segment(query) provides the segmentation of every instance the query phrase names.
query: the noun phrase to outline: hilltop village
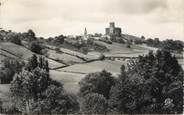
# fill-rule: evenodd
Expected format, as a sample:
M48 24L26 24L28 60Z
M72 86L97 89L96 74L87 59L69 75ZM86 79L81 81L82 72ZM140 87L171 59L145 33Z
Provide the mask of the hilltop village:
M83 35L70 35L68 36L61 34L57 36L46 38L37 36L34 31L30 29L26 32L16 32L9 30L0 29L0 113L11 114L115 114L133 114L137 113L141 114L154 113L158 113L163 114L167 113L171 114L176 113L181 114L183 110L183 70L184 66L183 59L183 41L169 39L161 40L158 38L148 38L143 35L139 36L129 35L123 32L122 28L116 26L114 22L110 22L105 30L105 34L97 33L91 35L85 27Z

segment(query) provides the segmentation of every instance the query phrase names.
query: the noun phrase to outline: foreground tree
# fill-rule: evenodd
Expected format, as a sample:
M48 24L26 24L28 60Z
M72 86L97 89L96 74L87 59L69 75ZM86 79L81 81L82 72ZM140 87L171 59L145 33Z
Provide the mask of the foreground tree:
M16 74L14 77L13 81L11 82L10 89L11 98L13 103L20 112L30 114L63 114L72 113L78 111L79 107L79 105L75 96L75 95L70 94L66 93L63 87L63 84L54 80L51 79L49 75L49 68L45 68L45 62L47 62L44 58L40 57L38 62L36 55L34 55L29 61L27 65L27 68L21 72Z
M26 66L25 67L26 70L31 71L38 67L47 71L48 73L49 71L49 66L48 59L47 61L44 57L40 56L39 59L34 53L33 55L29 60Z
M97 93L91 93L87 95L83 98L81 102L82 104L81 109L82 113L87 114L105 114L107 112L107 108L108 106L106 98L102 95Z
M13 79L13 75L14 77L15 73L17 73L21 72L24 65L24 62L21 61L16 59L6 58L3 60L2 61L3 67L0 68L0 83L7 84L9 84Z
M121 76L117 81L116 85L112 87L111 92L109 103L110 106L112 111L124 113L153 113L165 113L163 114L170 113L182 113L183 107L183 92L182 88L183 76L182 78L183 71L181 67L178 63L176 58L166 51L159 51L155 54L154 55L151 51L148 55L144 56L140 56L137 60L129 62L128 67L128 71L126 72L122 72Z
M80 95L83 96L84 96L90 93L95 93L102 94L104 97L108 99L109 97L109 92L111 88L111 87L114 83L114 79L111 74L111 73L108 72L104 70L102 72L92 73L89 74L79 82L80 88Z

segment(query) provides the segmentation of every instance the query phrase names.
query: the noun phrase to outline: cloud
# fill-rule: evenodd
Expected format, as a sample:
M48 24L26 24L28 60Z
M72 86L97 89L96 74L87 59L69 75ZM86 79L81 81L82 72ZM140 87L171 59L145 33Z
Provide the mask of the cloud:
M167 8L167 1L165 0L114 0L110 2L108 2L108 4L105 8L105 9L107 12L118 13L123 13L131 15L134 14L140 14L151 13L149 12L156 10L154 9L163 8Z
M184 36L183 28L184 26L184 13L183 0L8 0L1 8L1 19L0 17L1 25L5 28L12 29L16 31L25 31L31 27L39 36L53 36L57 34L78 34L83 33L83 28L87 26L89 33L100 32L104 33L104 28L108 26L108 22L115 21L117 25L123 28L123 32L140 36L141 35L147 35L151 37L158 36L165 38L173 38L182 39Z

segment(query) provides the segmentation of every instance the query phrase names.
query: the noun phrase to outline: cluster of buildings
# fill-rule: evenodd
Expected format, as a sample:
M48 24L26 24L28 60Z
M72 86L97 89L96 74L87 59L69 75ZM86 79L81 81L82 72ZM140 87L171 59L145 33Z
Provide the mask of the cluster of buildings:
M105 28L105 33L103 36L101 33L89 34L86 27L84 30L84 34L83 35L75 36L68 36L68 38L72 38L71 39L79 41L81 43L87 41L89 39L95 39L105 41L113 41L122 40L124 39L126 42L126 39L123 38L122 30L120 27L116 27L115 24L115 22L110 22L109 25L109 27Z
M82 37L83 40L86 40L90 38L99 39L104 38L104 37L109 39L113 38L120 37L122 36L122 32L120 27L116 27L114 22L110 22L109 25L109 27L107 28L105 28L105 35L99 34L94 35L88 34L87 30L85 27L84 34Z

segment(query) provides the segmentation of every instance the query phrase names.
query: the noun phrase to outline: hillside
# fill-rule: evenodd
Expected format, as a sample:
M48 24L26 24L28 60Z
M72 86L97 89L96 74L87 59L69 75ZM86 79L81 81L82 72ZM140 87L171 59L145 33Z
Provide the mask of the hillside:
M8 57L20 59L22 59L26 61L34 54L36 53L34 53L32 52L26 48L22 46L17 45L9 42L1 42L0 45L0 50L1 56L6 57L4 56ZM64 64L57 62L51 59L47 59L49 58L46 59L49 61L49 67L52 68L60 67L65 66ZM41 55L36 54L37 55L39 56ZM3 58L0 59L1 61Z

